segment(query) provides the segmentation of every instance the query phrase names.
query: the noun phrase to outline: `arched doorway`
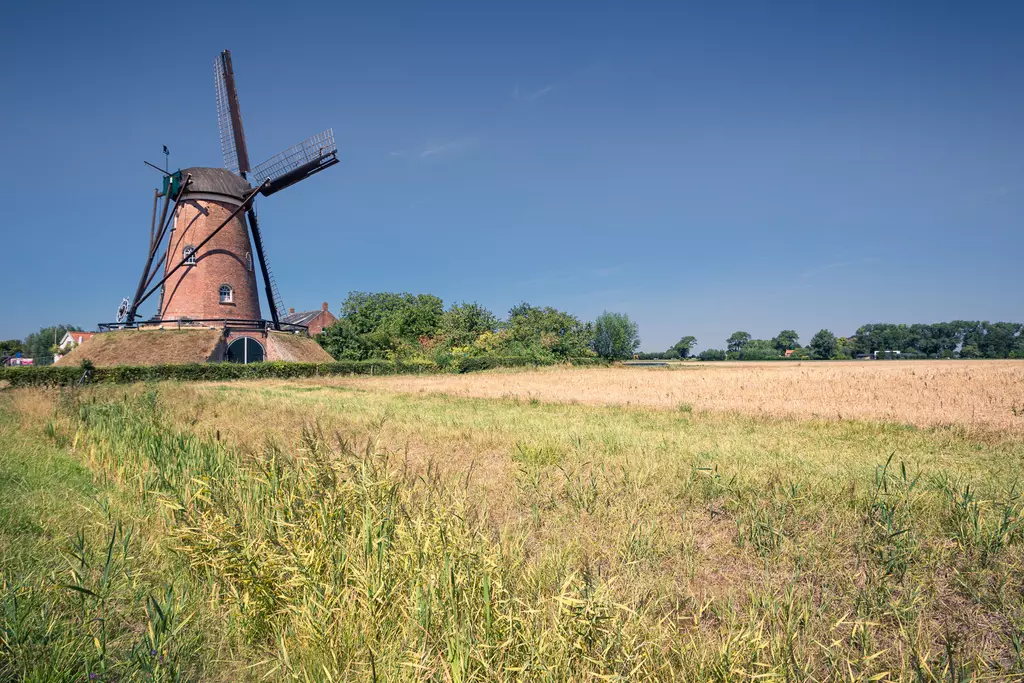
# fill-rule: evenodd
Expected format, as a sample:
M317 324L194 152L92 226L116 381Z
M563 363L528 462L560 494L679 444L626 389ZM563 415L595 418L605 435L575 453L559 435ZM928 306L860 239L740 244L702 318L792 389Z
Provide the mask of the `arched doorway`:
M264 361L265 357L264 347L256 340L249 337L242 336L237 338L228 345L227 352L227 361L237 363L251 363Z

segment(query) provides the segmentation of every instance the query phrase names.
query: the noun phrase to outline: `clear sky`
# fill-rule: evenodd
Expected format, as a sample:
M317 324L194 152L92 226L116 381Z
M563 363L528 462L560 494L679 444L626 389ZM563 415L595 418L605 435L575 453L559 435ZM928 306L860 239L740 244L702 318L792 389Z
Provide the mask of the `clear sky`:
M950 319L1024 320L1024 2L372 3L14 3L0 18L0 200L0 338L22 337L46 324L110 322L122 297L131 295L143 264L156 174L142 160L163 164L161 145L169 145L172 166L221 165L211 64L221 49L231 48L250 153L254 163L333 125L343 163L258 204L267 247L286 305L308 310L327 300L335 312L349 290L430 292L452 301L476 300L502 315L519 301L564 308L590 320L604 310L627 312L639 325L645 351L663 349L690 333L701 347L719 347L738 328L764 338L793 327L805 342L822 326L844 336L866 322L928 322Z

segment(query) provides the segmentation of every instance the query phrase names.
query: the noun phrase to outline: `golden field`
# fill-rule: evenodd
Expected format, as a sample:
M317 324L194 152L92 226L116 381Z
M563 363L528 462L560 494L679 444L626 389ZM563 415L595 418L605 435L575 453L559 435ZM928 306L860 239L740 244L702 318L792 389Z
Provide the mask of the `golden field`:
M1019 412L1023 364L1000 361L941 363L686 364L677 369L559 369L467 375L105 386L72 391L0 390L0 680L92 680L503 681L923 681L1020 680L1024 673L1024 439Z
M482 375L397 376L382 378L349 378L329 381L346 386L412 393L443 393L464 397L536 399L549 402L574 402L592 405L629 405L673 409L687 403L695 409L770 417L876 420L923 426L956 425L1018 431L1024 430L1024 361L984 361L974 361L693 363L677 364L669 368L649 367L619 367L582 372L571 369L543 369L532 372L501 372Z

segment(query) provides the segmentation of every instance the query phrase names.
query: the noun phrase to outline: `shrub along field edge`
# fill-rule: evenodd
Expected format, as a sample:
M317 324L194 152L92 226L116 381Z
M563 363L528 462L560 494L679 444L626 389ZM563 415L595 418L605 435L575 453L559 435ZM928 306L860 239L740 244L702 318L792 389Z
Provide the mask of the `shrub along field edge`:
M102 367L91 369L87 382L104 384L123 384L148 381L174 380L181 381L208 381L246 379L284 379L339 375L369 375L432 374L446 372L471 372L506 367L537 367L556 363L523 357L465 357L445 369L432 362L419 361L413 362L378 360L341 361L326 363L267 362L244 364L224 363ZM86 372L81 367L40 366L0 368L0 383L6 382L9 387L51 386L72 385L78 383ZM608 365L607 361L587 357L567 360L570 365Z

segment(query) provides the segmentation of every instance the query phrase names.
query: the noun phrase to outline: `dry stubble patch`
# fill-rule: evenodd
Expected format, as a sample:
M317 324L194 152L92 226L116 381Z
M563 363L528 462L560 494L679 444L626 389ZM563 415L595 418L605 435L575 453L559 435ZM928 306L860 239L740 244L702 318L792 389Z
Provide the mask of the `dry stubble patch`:
M838 420L875 420L921 426L955 426L1024 433L1024 361L1005 361L878 361L807 363L800 362L697 364L668 369L658 368L544 369L528 372L497 372L481 374L328 379L324 383L375 391L414 393L443 393L460 397L503 398L597 405L635 405L674 410L689 404L695 410L738 413L767 417L785 417Z

